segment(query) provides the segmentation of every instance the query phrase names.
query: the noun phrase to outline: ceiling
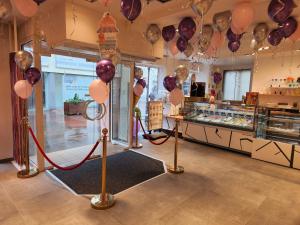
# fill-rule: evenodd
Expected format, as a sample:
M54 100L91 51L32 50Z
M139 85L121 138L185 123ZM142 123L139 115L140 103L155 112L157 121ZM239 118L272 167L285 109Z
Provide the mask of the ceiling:
M158 1L152 0L148 5L146 0L142 0L143 5L143 9L141 14L136 22L139 22L141 20L148 23L157 23L162 26L173 24L178 24L183 17L188 16L196 17L195 13L191 9L189 6L189 0L172 0L166 3L162 3ZM93 3L89 3L88 1L84 0L72 0L77 4L84 6L97 11L103 11L108 10L112 12L115 17L119 17L122 16L120 12L120 0L110 0L107 8L104 7L103 0L99 0ZM242 1L240 0L215 0L211 8L205 16L204 19L204 23L211 23L213 17L216 13L228 10L232 10L235 4ZM261 22L271 22L267 14L267 10L270 0L250 0L255 10L255 19L254 23ZM294 16L300 16L300 6L294 10ZM300 5L300 0L294 0L296 4Z
M172 24L177 25L183 17L190 16L194 18L201 25L201 18L196 15L189 6L189 0L172 0L166 3L162 3L155 0L151 0L149 4L147 4L147 0L142 0L143 9L141 14L134 22L132 26L140 27L145 30L147 24L156 23L161 27ZM98 0L92 3L85 0L46 0L40 7L40 12L45 12L63 1L69 1L79 6L88 8L99 13L99 19L105 11L110 11L114 17L115 17L119 20L127 21L126 20L120 11L120 0L109 0L109 4L106 8L103 3L104 0ZM272 27L278 26L268 17L267 10L270 0L249 0L252 4L255 10L255 19L252 25L249 29L249 32L245 34L242 40L242 45L236 56L240 55L245 56L245 54L248 61L253 50L249 47L252 37L252 30L255 24L259 22L267 22ZM242 0L214 0L213 5L203 19L203 24L212 23L213 16L217 13L228 10L232 10L235 4ZM216 62L231 63L228 60L232 55L227 48L227 41L225 41L223 48L219 50L218 57L226 59L218 60ZM295 8L293 14L296 17L300 17L300 0L293 0L299 7ZM291 48L287 48L283 45L281 45L275 49L278 51L285 51ZM179 55L178 58L183 59L184 55ZM269 53L273 50L265 51ZM195 40L196 38L198 35L195 35Z

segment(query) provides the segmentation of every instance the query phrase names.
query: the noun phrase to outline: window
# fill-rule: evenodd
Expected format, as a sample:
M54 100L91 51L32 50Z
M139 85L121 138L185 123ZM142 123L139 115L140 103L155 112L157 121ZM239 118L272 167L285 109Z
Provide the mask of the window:
M223 100L234 100L241 101L243 96L247 95L245 93L250 91L251 79L251 70L240 70L236 71L226 71L224 72L223 91L224 95L223 96Z
M143 79L146 81L147 85L144 89L143 95L141 97L138 103L138 107L140 108L142 115L142 120L147 114L147 105L148 101L153 100L157 100L158 98L158 75L159 69L156 67L150 67L142 65L137 65L137 67L141 68L143 71Z

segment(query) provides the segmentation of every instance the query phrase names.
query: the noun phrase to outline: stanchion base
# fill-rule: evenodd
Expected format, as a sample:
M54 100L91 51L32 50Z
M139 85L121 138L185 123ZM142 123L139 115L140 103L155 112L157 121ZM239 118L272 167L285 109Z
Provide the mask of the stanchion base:
M184 173L184 167L180 166L177 166L177 168L174 168L174 166L169 166L168 164L167 168L168 172L175 174L179 174Z
M91 207L97 210L104 210L112 207L115 203L114 196L111 194L106 194L106 201L101 202L101 195L103 194L98 195L94 196L91 200Z
M140 143L136 146L134 143L132 147L134 149L138 149L143 148L143 145Z
M17 177L22 179L29 178L33 177L39 174L39 170L36 168L32 168L28 171L27 172L24 168L24 170L19 171L18 170Z

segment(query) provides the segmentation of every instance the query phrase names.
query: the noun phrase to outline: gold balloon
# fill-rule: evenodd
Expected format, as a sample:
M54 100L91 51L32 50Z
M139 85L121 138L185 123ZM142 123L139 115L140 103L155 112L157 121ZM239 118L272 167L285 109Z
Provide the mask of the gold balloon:
M221 32L228 30L229 26L230 28L231 20L231 11L223 11L225 12L221 12L214 15L213 20L214 26Z
M184 52L185 56L188 57L189 57L193 54L194 50L193 45L189 43L188 44L188 45L185 51Z
M202 16L206 14L211 7L214 0L190 0L190 3L191 7L196 14L200 16Z
M19 51L15 54L15 58L14 58L16 63L19 68L25 71L26 70L31 67L31 66L33 62L33 57L30 52L24 51Z
M139 67L135 67L135 79L139 80L140 79L143 77L143 70Z
M212 25L208 24L205 24L202 29L202 33L200 35L198 42L199 51L203 53L204 52L209 48L214 31Z
M253 32L254 39L255 39L257 43L261 43L262 42L266 39L268 35L269 29L268 25L265 23L260 23L256 25Z
M188 78L189 72L186 66L182 65L179 65L176 69L175 71L176 79L179 83L179 84L183 84L186 79Z
M209 24L207 24L203 26L202 30L201 37L207 39L207 40L211 40L212 37L214 32L213 26Z
M152 44L154 44L160 39L161 35L161 31L157 24L150 24L147 29L146 32L146 39Z

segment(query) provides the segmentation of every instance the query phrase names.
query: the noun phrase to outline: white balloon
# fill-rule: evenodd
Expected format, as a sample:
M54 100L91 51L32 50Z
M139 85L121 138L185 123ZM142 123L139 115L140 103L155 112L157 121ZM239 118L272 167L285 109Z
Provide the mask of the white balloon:
M16 82L14 86L14 89L16 93L20 98L25 99L26 99L32 95L33 88L31 84L26 80L20 80Z
M96 101L97 103L101 104L105 103L109 96L109 90L108 85L107 85L102 81L99 79L100 80L95 80L90 84L89 89L89 93L92 99Z

